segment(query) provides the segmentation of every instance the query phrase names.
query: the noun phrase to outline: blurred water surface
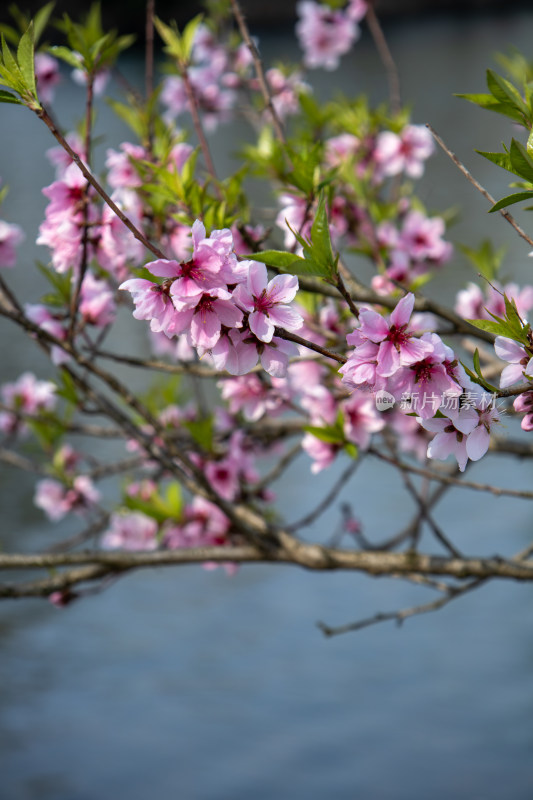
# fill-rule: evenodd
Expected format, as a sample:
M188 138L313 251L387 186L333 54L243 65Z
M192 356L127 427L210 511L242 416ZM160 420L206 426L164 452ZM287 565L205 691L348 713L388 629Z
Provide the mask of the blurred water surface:
M318 619L337 624L430 599L418 588L356 575L310 574L287 567L242 568L234 579L196 567L139 573L116 583L110 590L60 611L41 601L6 602L0 606L1 659L0 664L0 797L9 800L92 800L99 798L213 800L355 798L394 800L465 798L529 800L533 795L533 588L510 584L489 586L434 615L411 620L400 629L387 625L326 641L314 626ZM485 70L494 51L512 43L528 53L533 31L533 12L492 17L445 18L389 28L389 42L400 68L404 97L414 105L413 122L430 122L494 195L502 196L508 184L504 173L474 154L473 149L492 150L511 135L507 123L452 97L453 92L483 92ZM42 287L29 264L44 253L33 244L46 204L38 189L52 181L52 171L41 155L52 143L46 130L24 110L2 106L0 175L12 187L2 215L25 226L27 238L22 265L7 276L25 298L36 300ZM436 520L455 535L464 553L509 554L525 545L531 537L531 511L527 502L468 494L460 489L439 504ZM490 233L497 246L507 244L507 271L525 281L531 269L526 247L502 220L486 216L486 203L440 153L428 166L422 196L432 210L459 204L463 215L450 236L473 245ZM370 461L344 492L369 534L379 537L397 529L412 510L394 473ZM31 503L33 479L1 469L2 547L28 551L46 546L55 534ZM385 95L383 71L369 41L364 37L338 73L315 76L321 97L335 87L352 94L365 90L375 99ZM303 457L277 489L281 509L290 521L301 516L335 480L338 471L313 478ZM14 378L27 367L46 375L39 353L1 321L1 381ZM473 479L526 488L531 482L531 465L486 459L471 470ZM244 131L238 124L211 139L221 175L235 167L235 143ZM461 257L431 285L432 294L448 301L471 274ZM146 353L143 326L124 318L114 340L119 350ZM292 33L260 39L266 59L296 57ZM82 97L67 84L55 110L62 122L82 115ZM98 131L111 133L99 153L128 135L104 107L99 110ZM338 522L337 507L317 521L313 533L324 539ZM129 60L122 67L132 81L141 83L142 64ZM123 370L120 375L138 390L147 381L146 375ZM525 226L530 218L516 212Z

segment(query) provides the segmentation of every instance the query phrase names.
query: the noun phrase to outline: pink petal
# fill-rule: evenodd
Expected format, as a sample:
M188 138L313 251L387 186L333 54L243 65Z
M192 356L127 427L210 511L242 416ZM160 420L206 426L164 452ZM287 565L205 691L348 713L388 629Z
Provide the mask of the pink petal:
M299 329L303 324L304 321L302 316L294 309L288 306L277 306L269 310L269 317L272 323L290 331Z
M298 290L298 277L291 275L278 275L270 281L268 289L268 295L272 302L279 303L288 303L293 300Z
M268 280L266 265L256 261L250 269L248 276L247 288L252 295L256 297L259 297L263 291L267 288Z
M497 356L503 360L513 363L517 363L524 357L525 353L524 347L520 345L515 341L503 336L497 336L494 343L494 348Z
M389 335L389 327L385 319L375 311L369 309L360 312L361 325L361 331L367 338L377 343L381 342Z
M466 444L466 449L468 457L473 461L477 461L485 455L488 449L490 440L490 436L484 425L480 425L467 437Z
M398 327L402 327L408 323L412 313L415 299L414 294L410 293L401 299L389 317L392 324Z
M178 276L180 272L180 264L174 260L161 259L148 263L145 266L153 275L168 278L173 278Z
M257 338L264 342L270 342L274 334L274 326L267 316L262 313L253 311L249 316L248 323L250 328Z

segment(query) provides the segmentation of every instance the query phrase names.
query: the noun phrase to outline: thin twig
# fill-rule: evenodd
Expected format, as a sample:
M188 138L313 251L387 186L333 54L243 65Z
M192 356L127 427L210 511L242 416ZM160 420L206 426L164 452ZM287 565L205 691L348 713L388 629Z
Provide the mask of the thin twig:
M94 188L115 214L140 242L158 258L166 259L165 254L148 240L143 234L114 202L69 144L57 128L45 108L41 107L34 111L40 119L42 119L61 146L62 146L77 165L86 179Z
M443 140L429 123L426 123L426 126L430 131L434 138L442 149L448 156L468 180L493 206L497 202L484 187L473 177L469 171L453 152L447 146ZM500 214L506 219L523 239L531 246L533 246L533 240L523 230L509 212L503 209L499 209Z
M238 25L241 35L251 54L253 61L261 93L266 107L269 111L272 118L273 126L277 137L282 144L286 146L286 140L282 124L279 116L272 101L272 97L266 79L261 59L256 46L249 32L243 13L237 0L231 0L232 10Z
M378 19L375 13L372 0L368 4L368 8L366 14L366 19L377 50L386 71L389 88L390 107L393 114L396 115L401 112L401 105L400 82L397 68Z
M299 529L307 526L313 523L321 514L325 512L338 496L341 490L353 475L363 459L359 459L351 462L341 475L332 488L316 508L299 520L287 526L286 529L288 532L293 533Z
M432 612L438 610L456 598L480 586L485 580L475 580L463 587L449 587L447 592L443 597L431 602L393 612L378 613L372 617L337 627L331 627L322 622L317 622L317 627L328 637L343 634L349 632L354 632L381 622L390 621L395 621L399 626L407 619L413 616Z
M496 496L509 496L529 500L533 499L533 491L523 490L516 490L468 481L455 477L434 471L415 467L378 451L371 447L367 452L399 468L422 476L434 481L469 489L491 493Z

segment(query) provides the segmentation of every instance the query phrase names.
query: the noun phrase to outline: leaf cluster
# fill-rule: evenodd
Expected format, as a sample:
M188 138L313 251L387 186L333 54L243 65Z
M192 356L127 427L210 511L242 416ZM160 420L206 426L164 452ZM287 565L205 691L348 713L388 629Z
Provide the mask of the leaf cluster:
M0 76L0 84L5 86L17 93L19 97L8 91L0 90L0 102L13 104L26 105L33 110L39 110L40 106L37 95L34 61L34 34L33 23L28 28L18 41L15 56L12 52L3 33L1 37Z
M83 23L74 22L65 12L61 21L57 22L57 26L65 35L69 46L55 46L50 48L50 53L77 69L81 69L89 75L94 76L97 71L110 68L114 63L121 52L132 45L135 39L133 35L118 36L117 31L113 30L105 33L102 26L100 3L93 3Z
M339 256L334 256L329 229L325 193L321 192L319 201L309 240L295 230L287 223L294 236L303 249L303 257L287 251L269 250L254 254L247 254L244 258L251 259L296 275L313 276L321 277L329 281L335 281Z

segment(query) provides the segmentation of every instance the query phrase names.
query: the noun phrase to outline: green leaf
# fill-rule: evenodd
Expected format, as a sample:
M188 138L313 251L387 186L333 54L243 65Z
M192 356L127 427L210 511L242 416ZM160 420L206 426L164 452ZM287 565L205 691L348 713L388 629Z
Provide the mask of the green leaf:
M522 144L513 138L511 143L510 152L510 156L511 164L513 168L513 172L526 180L530 183L533 183L533 161Z
M477 375L465 364L461 360L461 364L472 381L486 390L494 393L500 390L496 387L495 387L486 381L481 377Z
M212 416L199 420L195 420L183 423L189 431L194 440L198 443L203 450L207 452L211 452L213 447L214 425L214 421Z
M358 450L357 446L353 443L349 442L344 445L344 450L352 459L356 460L358 457Z
M476 319L466 319L465 321L477 328L484 331L498 335L502 335L502 324L492 320Z
M478 272L489 281L493 281L496 278L506 251L505 247L495 250L490 240L484 240L478 250L460 244L459 248L467 257L472 263L477 272Z
M27 88L36 99L37 96L34 61L34 57L33 24L30 24L28 29L21 38L17 50L17 58L19 66Z
M321 441L331 444L340 445L344 443L344 433L336 427L330 426L304 426L304 431L305 431Z
M488 213L492 213L508 206L515 204L524 200L529 200L533 199L533 190L530 191L518 192L501 199L490 208Z
M59 376L60 384L55 393L73 405L78 405L79 401L75 382L68 371L62 369Z
M527 143L527 147L526 147L528 155L533 158L533 127L529 134Z
M312 259L325 269L325 274L332 278L336 270L336 265L331 243L325 196L325 192L321 191L315 219L311 228L312 254Z
M79 70L81 66L80 58L73 51L68 48L64 46L53 46L48 49L51 54L56 57L64 61L71 66Z
M199 14L189 22L184 29L182 35L182 48L183 56L186 62L190 62L194 40L198 27L202 21L203 17L203 14Z
M297 262L305 262L303 258L292 253L284 251L272 250L268 250L257 253L243 255L242 258L260 262L270 266L276 267L282 269L287 269Z
M4 90L0 90L0 103L6 103L24 105L24 103L14 95Z
M517 89L510 82L503 78L493 71L489 69L487 71L487 85L489 90L496 100L504 105L508 104L528 119L529 110L523 99Z
M457 94L456 96L460 98L465 99L487 110L502 114L514 120L523 124L524 120L522 114L513 107L507 103L499 103L491 94Z
M41 37L45 29L55 5L54 1L48 3L36 12L34 19L34 42L37 43Z
M476 152L489 160L499 166L508 171L512 172L512 168L511 161L510 157L508 153L488 152L484 151L476 150Z
M473 355L473 363L475 371L478 376L482 378L480 363L480 359L479 352L478 348L476 348Z

